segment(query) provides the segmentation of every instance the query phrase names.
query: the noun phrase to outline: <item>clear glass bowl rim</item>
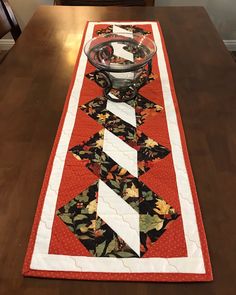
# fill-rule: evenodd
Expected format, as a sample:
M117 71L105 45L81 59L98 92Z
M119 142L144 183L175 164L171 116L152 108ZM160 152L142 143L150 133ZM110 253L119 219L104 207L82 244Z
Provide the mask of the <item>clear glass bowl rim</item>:
M84 46L84 52L88 58L88 59L93 66L100 70L104 70L108 72L124 72L133 71L143 67L150 61L155 54L157 50L157 48L155 42L147 36L140 33L133 33L133 37L137 36L140 37L140 36L145 37L146 40L151 43L153 47L152 51L143 61L137 62L133 64L127 64L123 65L119 64L110 66L111 65L107 65L100 63L96 62L90 58L89 53L90 52L89 47L93 40L97 40L100 38L107 38L116 35L122 40L122 38L126 33L120 32L122 33L116 32L118 33L110 33L97 36L93 38L86 42ZM128 32L127 33L127 37L128 37L132 38Z

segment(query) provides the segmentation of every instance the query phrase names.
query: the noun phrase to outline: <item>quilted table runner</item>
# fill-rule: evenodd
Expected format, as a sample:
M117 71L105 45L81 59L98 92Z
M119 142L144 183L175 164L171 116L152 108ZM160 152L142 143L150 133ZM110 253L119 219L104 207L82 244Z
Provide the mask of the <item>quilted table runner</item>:
M84 33L83 43L76 64L74 74L45 176L23 269L23 275L30 276L90 280L170 281L212 281L212 274L206 239L186 146L181 120L164 42L159 24L155 22L131 22L101 23L89 22ZM103 89L94 81L95 69L88 61L83 49L86 42L98 34L116 32L133 34L137 32L149 36L157 45L157 52L153 59L152 73L141 88L137 97L127 102L117 103L106 99L103 95ZM118 95L113 88L112 96Z

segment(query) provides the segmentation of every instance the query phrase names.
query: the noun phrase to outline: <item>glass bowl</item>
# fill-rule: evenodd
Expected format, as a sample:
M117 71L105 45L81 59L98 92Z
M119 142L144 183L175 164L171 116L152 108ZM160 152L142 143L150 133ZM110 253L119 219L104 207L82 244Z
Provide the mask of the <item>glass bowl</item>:
M104 95L110 100L118 102L130 100L136 97L138 89L144 85L152 71L152 58L156 51L156 46L154 42L145 35L141 34L123 33L113 33L99 36L92 39L85 44L84 51L89 61L97 70L95 71L94 78L95 82L100 86L104 88ZM118 94L116 98L109 92L112 91Z
M125 72L134 71L144 66L151 60L153 56L156 52L156 46L154 42L149 38L146 35L125 33L122 32L122 35L118 33L113 33L99 36L94 38L87 42L85 46L84 51L87 56L89 61L93 65L98 69L110 72ZM120 51L122 56L118 56Z

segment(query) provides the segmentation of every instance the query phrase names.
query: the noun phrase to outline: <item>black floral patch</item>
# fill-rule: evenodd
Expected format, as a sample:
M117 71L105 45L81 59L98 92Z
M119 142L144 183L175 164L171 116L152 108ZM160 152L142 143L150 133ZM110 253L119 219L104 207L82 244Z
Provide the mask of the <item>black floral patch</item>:
M150 116L156 116L158 113L163 111L163 107L149 100L141 95L137 95L136 99L135 100L135 106L136 118L137 126L144 124L145 120ZM131 105L132 101L131 101L126 102Z
M147 136L142 132L137 132L137 146L140 147L138 153L138 162L142 161L146 162L155 160L160 159L162 159L167 156L170 152L167 148L161 145L149 137Z
M124 174L125 169L121 167L108 156L103 150L104 132L104 128L97 133L91 137L88 141L76 146L72 147L69 151L79 160L89 160L89 163L85 165L96 175L105 179L108 177L107 173L110 172L109 176L117 180L120 178L126 178L130 175L128 171ZM138 159L138 172L139 176L146 172L150 169L149 162L156 161L154 160L162 159L168 155L170 151L165 147L161 145L152 139L148 137L142 132L137 131L134 135L128 131L126 134L124 129L121 133L119 132L114 132L116 136L126 139L127 144L137 149ZM123 169L123 175L118 169ZM119 128L119 125L114 128Z
M97 204L98 184L98 180L95 183L57 211L57 216L63 221L70 231L74 233L75 235L91 254L92 255L98 257L138 257L138 255L125 243L123 239L118 236L100 217L97 216Z
M58 210L57 211L57 215L76 236L81 242L89 251L95 248L95 241L94 228L96 225L96 210L97 206L96 199L98 182L97 181L87 189L73 199L67 204Z
M137 257L137 254L110 228L97 214L98 180L94 184L70 201L69 203L57 210L57 215L75 235L92 255L98 257L102 256L117 257ZM147 186L136 178L126 178L118 181L107 179L106 184L111 188L135 210L139 213L140 225L140 256L143 256L150 246L164 233L166 225L172 220L176 219L178 215L172 207L156 194L150 190Z

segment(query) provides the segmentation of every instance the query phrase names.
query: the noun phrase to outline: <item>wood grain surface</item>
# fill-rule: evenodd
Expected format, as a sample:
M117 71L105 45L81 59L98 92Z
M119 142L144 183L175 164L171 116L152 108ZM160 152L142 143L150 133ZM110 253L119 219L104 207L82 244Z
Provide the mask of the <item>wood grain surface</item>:
M236 294L236 239L235 227L236 187L236 64L224 46L204 9L195 7L182 8L178 7L161 8L145 7L131 8L109 7L48 7L44 6L39 8L7 57L0 66L0 252L0 294L35 295L90 294L118 295L184 294L231 295ZM164 35L183 121L189 153L200 201L213 269L214 281L209 283L147 283L75 281L29 278L22 278L21 271L44 174L65 100L86 20L156 20L160 21Z

